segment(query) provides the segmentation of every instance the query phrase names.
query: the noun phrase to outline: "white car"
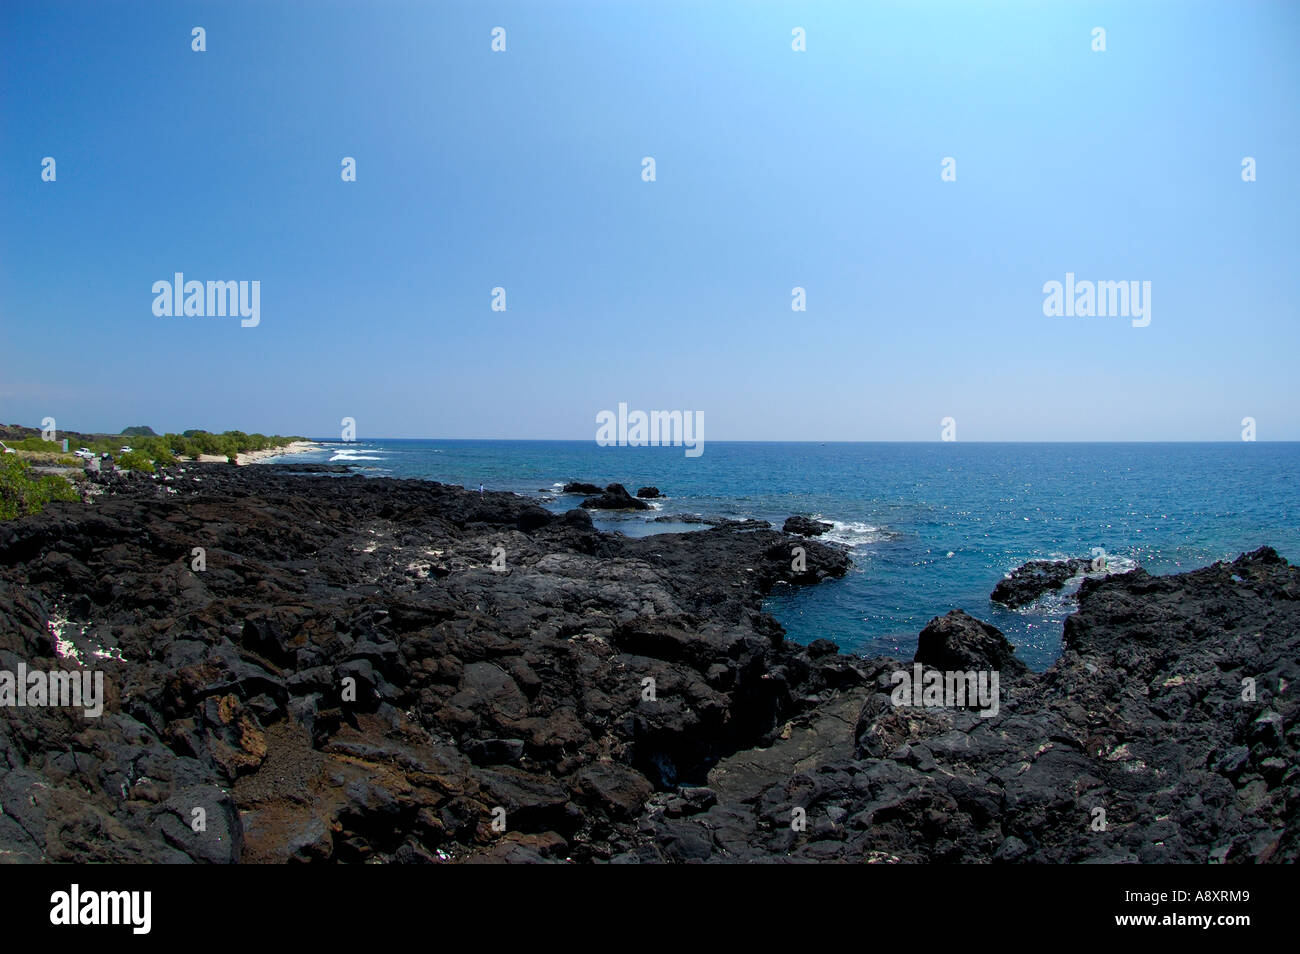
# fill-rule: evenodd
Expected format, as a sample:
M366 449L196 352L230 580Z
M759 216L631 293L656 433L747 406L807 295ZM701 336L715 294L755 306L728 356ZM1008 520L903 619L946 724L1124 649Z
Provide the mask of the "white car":
M80 447L75 453L76 457L84 459L94 459L96 455L94 452L84 447Z
M123 446L119 449L119 453L124 454L133 452L131 446Z

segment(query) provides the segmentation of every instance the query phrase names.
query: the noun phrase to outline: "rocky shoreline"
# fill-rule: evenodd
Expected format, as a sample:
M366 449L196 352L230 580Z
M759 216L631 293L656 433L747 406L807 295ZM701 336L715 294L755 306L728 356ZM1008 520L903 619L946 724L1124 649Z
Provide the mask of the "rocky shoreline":
M157 479L104 475L94 505L62 504L0 527L0 670L91 667L106 674L106 712L98 720L66 708L0 708L0 861L274 862L609 861L1296 861L1299 790L1293 686L1300 677L1300 573L1266 547L1237 561L1167 578L1134 573L1083 581L1059 661L1043 674L1025 670L997 629L956 611L926 626L915 658L921 670L997 670L1001 705L991 718L972 707L895 706L895 676L913 661L848 657L827 640L793 646L761 604L774 585L813 585L845 574L851 561L842 547L752 524L632 539L596 531L581 507L557 516L514 494L469 492L433 482L359 478L334 467L255 466L191 465Z

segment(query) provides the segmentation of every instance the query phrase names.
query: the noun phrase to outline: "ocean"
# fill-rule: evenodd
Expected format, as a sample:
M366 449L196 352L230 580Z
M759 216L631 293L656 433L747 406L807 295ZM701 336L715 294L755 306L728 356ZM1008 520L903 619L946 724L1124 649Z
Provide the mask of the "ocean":
M558 494L567 480L624 484L630 492L651 484L667 495L650 512L623 514L592 512L597 527L629 535L700 530L700 525L652 518L686 516L768 519L777 529L790 514L805 514L834 524L823 539L849 545L855 565L846 578L811 587L778 587L765 606L799 643L828 637L847 652L911 658L919 631L933 618L957 607L1002 629L1029 666L1043 670L1059 655L1063 621L1072 608L1065 590L1017 611L993 605L987 597L1002 575L1029 559L1105 556L1111 571L1141 566L1153 574L1190 570L1269 543L1289 560L1300 559L1300 526L1296 475L1300 468L1300 444L1254 442L1186 444L773 443L708 442L701 457L687 458L680 447L600 447L593 441L385 440L338 443L276 462L350 462L361 475L417 478L523 494L558 512L577 506L582 498Z

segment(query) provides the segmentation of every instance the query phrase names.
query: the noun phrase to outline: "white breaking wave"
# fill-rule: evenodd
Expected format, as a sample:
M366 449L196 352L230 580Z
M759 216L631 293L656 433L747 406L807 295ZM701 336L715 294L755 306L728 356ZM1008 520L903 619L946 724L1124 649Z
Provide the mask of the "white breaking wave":
M821 535L820 539L843 544L852 547L893 539L895 534L885 528L859 521L848 522L833 520L827 520L819 516L815 516L811 519L832 523L832 529Z
M1083 576L1098 577L1126 573L1139 568L1139 563L1131 558L1113 554L1107 554L1105 560L1105 568L1097 571L1088 570Z
M1013 611L1026 615L1036 616L1040 615L1052 618L1064 618L1079 608L1075 596L1076 590L1068 586L1060 590L1047 592L1025 606Z
M360 461L382 461L386 459L379 456L368 456L368 451L356 450L337 450L330 459L330 463L341 461L345 462Z
M1071 583L1079 582L1085 577L1101 577L1129 572L1139 567L1139 563L1133 558L1106 552L1104 568L1086 570L1076 574L1066 582ZM1048 557L1036 559L1044 559L1058 563L1065 563L1069 558L1058 553L1054 553Z
M1069 615L1078 609L1077 593L1084 578L1097 578L1126 573L1138 568L1140 564L1132 558L1107 553L1105 569L1083 571L1069 578L1061 589L1047 591L1026 605L1014 611L1023 614L1062 617ZM1067 558L1055 555L1045 558L1054 562L1066 562Z

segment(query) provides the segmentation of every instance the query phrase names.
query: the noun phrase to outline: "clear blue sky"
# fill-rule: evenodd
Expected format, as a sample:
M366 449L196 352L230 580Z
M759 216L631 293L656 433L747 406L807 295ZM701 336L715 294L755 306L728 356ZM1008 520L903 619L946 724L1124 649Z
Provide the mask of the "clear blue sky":
M617 408L702 410L708 440L938 440L940 418L955 416L960 440L1238 440L1242 416L1256 417L1259 440L1300 440L1300 109L1300 4L1247 1L1208 3L728 3L712 2L36 3L0 2L0 421L112 432L134 424L337 436L342 416L357 418L359 437L594 438L596 411ZM189 278L261 281L261 323L153 316L151 285L179 270ZM1069 272L1082 279L1151 281L1153 322L1044 317L1042 285ZM341 157L357 158L358 182L340 181ZM506 287L508 312L490 311L491 288ZM492 27L507 28L507 53L491 53ZM793 286L807 288L808 312L790 311ZM207 29L207 52L191 52L191 27ZM1258 182L1241 181L1242 157L1256 157ZM658 181L641 181L641 158L656 157ZM56 157L57 182L41 182L42 157ZM956 158L957 182L940 181L940 161ZM807 53L790 50L793 27L806 28ZM1106 28L1106 53L1091 51L1092 27Z

